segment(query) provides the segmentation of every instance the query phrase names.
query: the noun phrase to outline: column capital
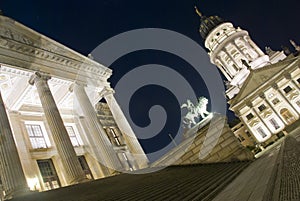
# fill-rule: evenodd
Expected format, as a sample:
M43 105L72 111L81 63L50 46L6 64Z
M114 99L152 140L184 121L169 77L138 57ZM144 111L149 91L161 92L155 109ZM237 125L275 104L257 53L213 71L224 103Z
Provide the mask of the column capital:
M293 79L292 78L290 73L288 72L284 74L284 77L289 80Z
M99 93L100 97L104 97L108 95L116 93L115 92L113 88L112 90L112 88L108 86L104 86L104 87Z
M266 97L264 93L260 93L259 96L260 98L265 99L266 99Z
M274 83L271 85L273 89L278 90L279 88L277 84L278 83Z
M72 83L69 87L69 91L71 92L74 92L74 88L77 87L81 87L85 88L87 85L85 83L81 82L76 82Z
M245 101L245 103L248 107L252 108L253 106L252 102L250 100L246 100L248 101Z
M51 79L51 77L49 73L40 72L36 72L32 75L31 76L29 80L29 84L34 85L35 81L40 80L49 81L47 80Z

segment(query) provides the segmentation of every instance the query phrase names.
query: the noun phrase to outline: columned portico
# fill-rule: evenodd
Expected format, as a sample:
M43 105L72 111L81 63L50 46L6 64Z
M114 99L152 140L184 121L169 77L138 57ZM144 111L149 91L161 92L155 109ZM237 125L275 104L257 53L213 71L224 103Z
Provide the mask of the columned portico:
M134 133L123 113L113 94L114 92L113 88L108 87L104 87L102 91L100 92L100 96L105 98L106 101L118 126L121 131L124 135L125 140L128 142L128 146L129 146L134 156L134 157L138 162L139 168L143 168L147 167L148 163L148 159L147 159L145 154Z
M11 198L24 191L31 190L40 191L49 190L85 181L89 179L97 179L112 175L118 171L131 171L147 165L147 158L142 149L136 149L138 141L130 140L124 140L117 125L122 125L118 118L118 124L110 112L101 114L93 107L100 99L98 90L88 91L85 87L99 89L109 85L108 80L112 74L112 70L99 63L64 46L5 16L0 15L0 88L1 92L0 137L0 173L5 194ZM79 117L74 112L74 100L81 107L80 122L75 119ZM83 85L74 85L75 93L70 93L69 87L75 82ZM9 117L10 123L8 121L5 110L12 112ZM144 155L140 161L136 156L138 152ZM116 103L109 102L111 107L116 107ZM106 132L103 128L109 126L110 130ZM122 133L129 135L123 127ZM104 107L108 109L108 104L104 103ZM116 145L117 140L123 144ZM12 132L8 126L12 124ZM138 164L141 160L142 164Z
M51 78L48 74L37 72L30 78L29 82L31 85L35 85L43 108L44 113L56 146L58 154L60 155L62 163L66 173L66 178L68 183L73 184L82 182L87 180L87 179L82 169L68 134L53 97L47 82Z
M0 169L1 179L3 183L3 189L5 193L5 197L9 198L18 196L29 191L21 163L16 146L10 126L5 107L3 102L1 92L0 94Z
M85 90L85 86L82 84L74 83L70 89L74 94L78 101L86 120L86 124L88 125L89 133L97 146L93 148L96 149L96 157L98 161L103 165L109 168L112 172L115 170L122 170L123 168L104 130L98 119L96 112L87 95Z

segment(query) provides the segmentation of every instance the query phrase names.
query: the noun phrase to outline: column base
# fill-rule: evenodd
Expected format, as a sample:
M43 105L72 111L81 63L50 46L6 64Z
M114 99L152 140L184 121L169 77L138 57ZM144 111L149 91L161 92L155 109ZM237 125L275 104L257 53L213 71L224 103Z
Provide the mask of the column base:
M29 194L35 193L34 191L30 191L29 188L24 189L23 187L22 189L18 189L11 192L8 192L8 193L4 195L4 200L9 200L13 198L21 197L25 196Z
M85 183L91 181L91 180L85 177L86 178L78 178L77 180L77 178L69 182L69 185L73 185L81 183Z

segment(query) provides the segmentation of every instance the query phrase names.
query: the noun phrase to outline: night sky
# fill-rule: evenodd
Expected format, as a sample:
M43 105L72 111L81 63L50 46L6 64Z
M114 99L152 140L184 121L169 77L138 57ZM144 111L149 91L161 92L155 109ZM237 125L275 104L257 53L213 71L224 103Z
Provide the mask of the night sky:
M63 1L51 0L53 1L30 0L25 1L1 0L0 7L4 14L84 55L88 55L93 49L106 40L116 35L129 30L144 28L161 28L175 31L185 35L202 45L203 42L198 32L199 24L199 18L194 11L195 4L204 15L218 15L224 19L233 23L235 27L240 27L249 32L250 36L263 51L265 46L269 46L275 50L280 50L282 45L287 46L293 51L289 38L300 44L300 31L299 20L300 2L295 0L260 0L244 1L222 0L217 1L211 0L194 1L164 0L156 0L148 1L130 0L126 1L122 0L82 1L82 0ZM135 123L142 127L150 123L146 114L152 105L161 104L167 112L171 112L170 119L167 126L155 138L140 141L146 152L150 153L160 149L171 142L168 133L173 133L180 123L180 107L170 92L163 88L155 88L155 86L146 86L133 96L130 105L130 112ZM114 73L110 80L113 87L124 74L138 66L154 63L168 66L179 71L190 79L198 96L207 95L207 89L200 76L194 76L194 72L185 61L171 54L164 52L149 50L130 53L119 59L110 66ZM233 119L234 115L229 113L229 120ZM152 91L157 91L154 97Z

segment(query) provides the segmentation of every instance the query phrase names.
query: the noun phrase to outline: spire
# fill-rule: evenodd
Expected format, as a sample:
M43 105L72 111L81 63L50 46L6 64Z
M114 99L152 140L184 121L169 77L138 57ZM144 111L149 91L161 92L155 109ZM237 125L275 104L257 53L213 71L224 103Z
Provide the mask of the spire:
M200 18L204 17L203 16L202 14L197 7L198 6L193 7L195 8L195 11Z

